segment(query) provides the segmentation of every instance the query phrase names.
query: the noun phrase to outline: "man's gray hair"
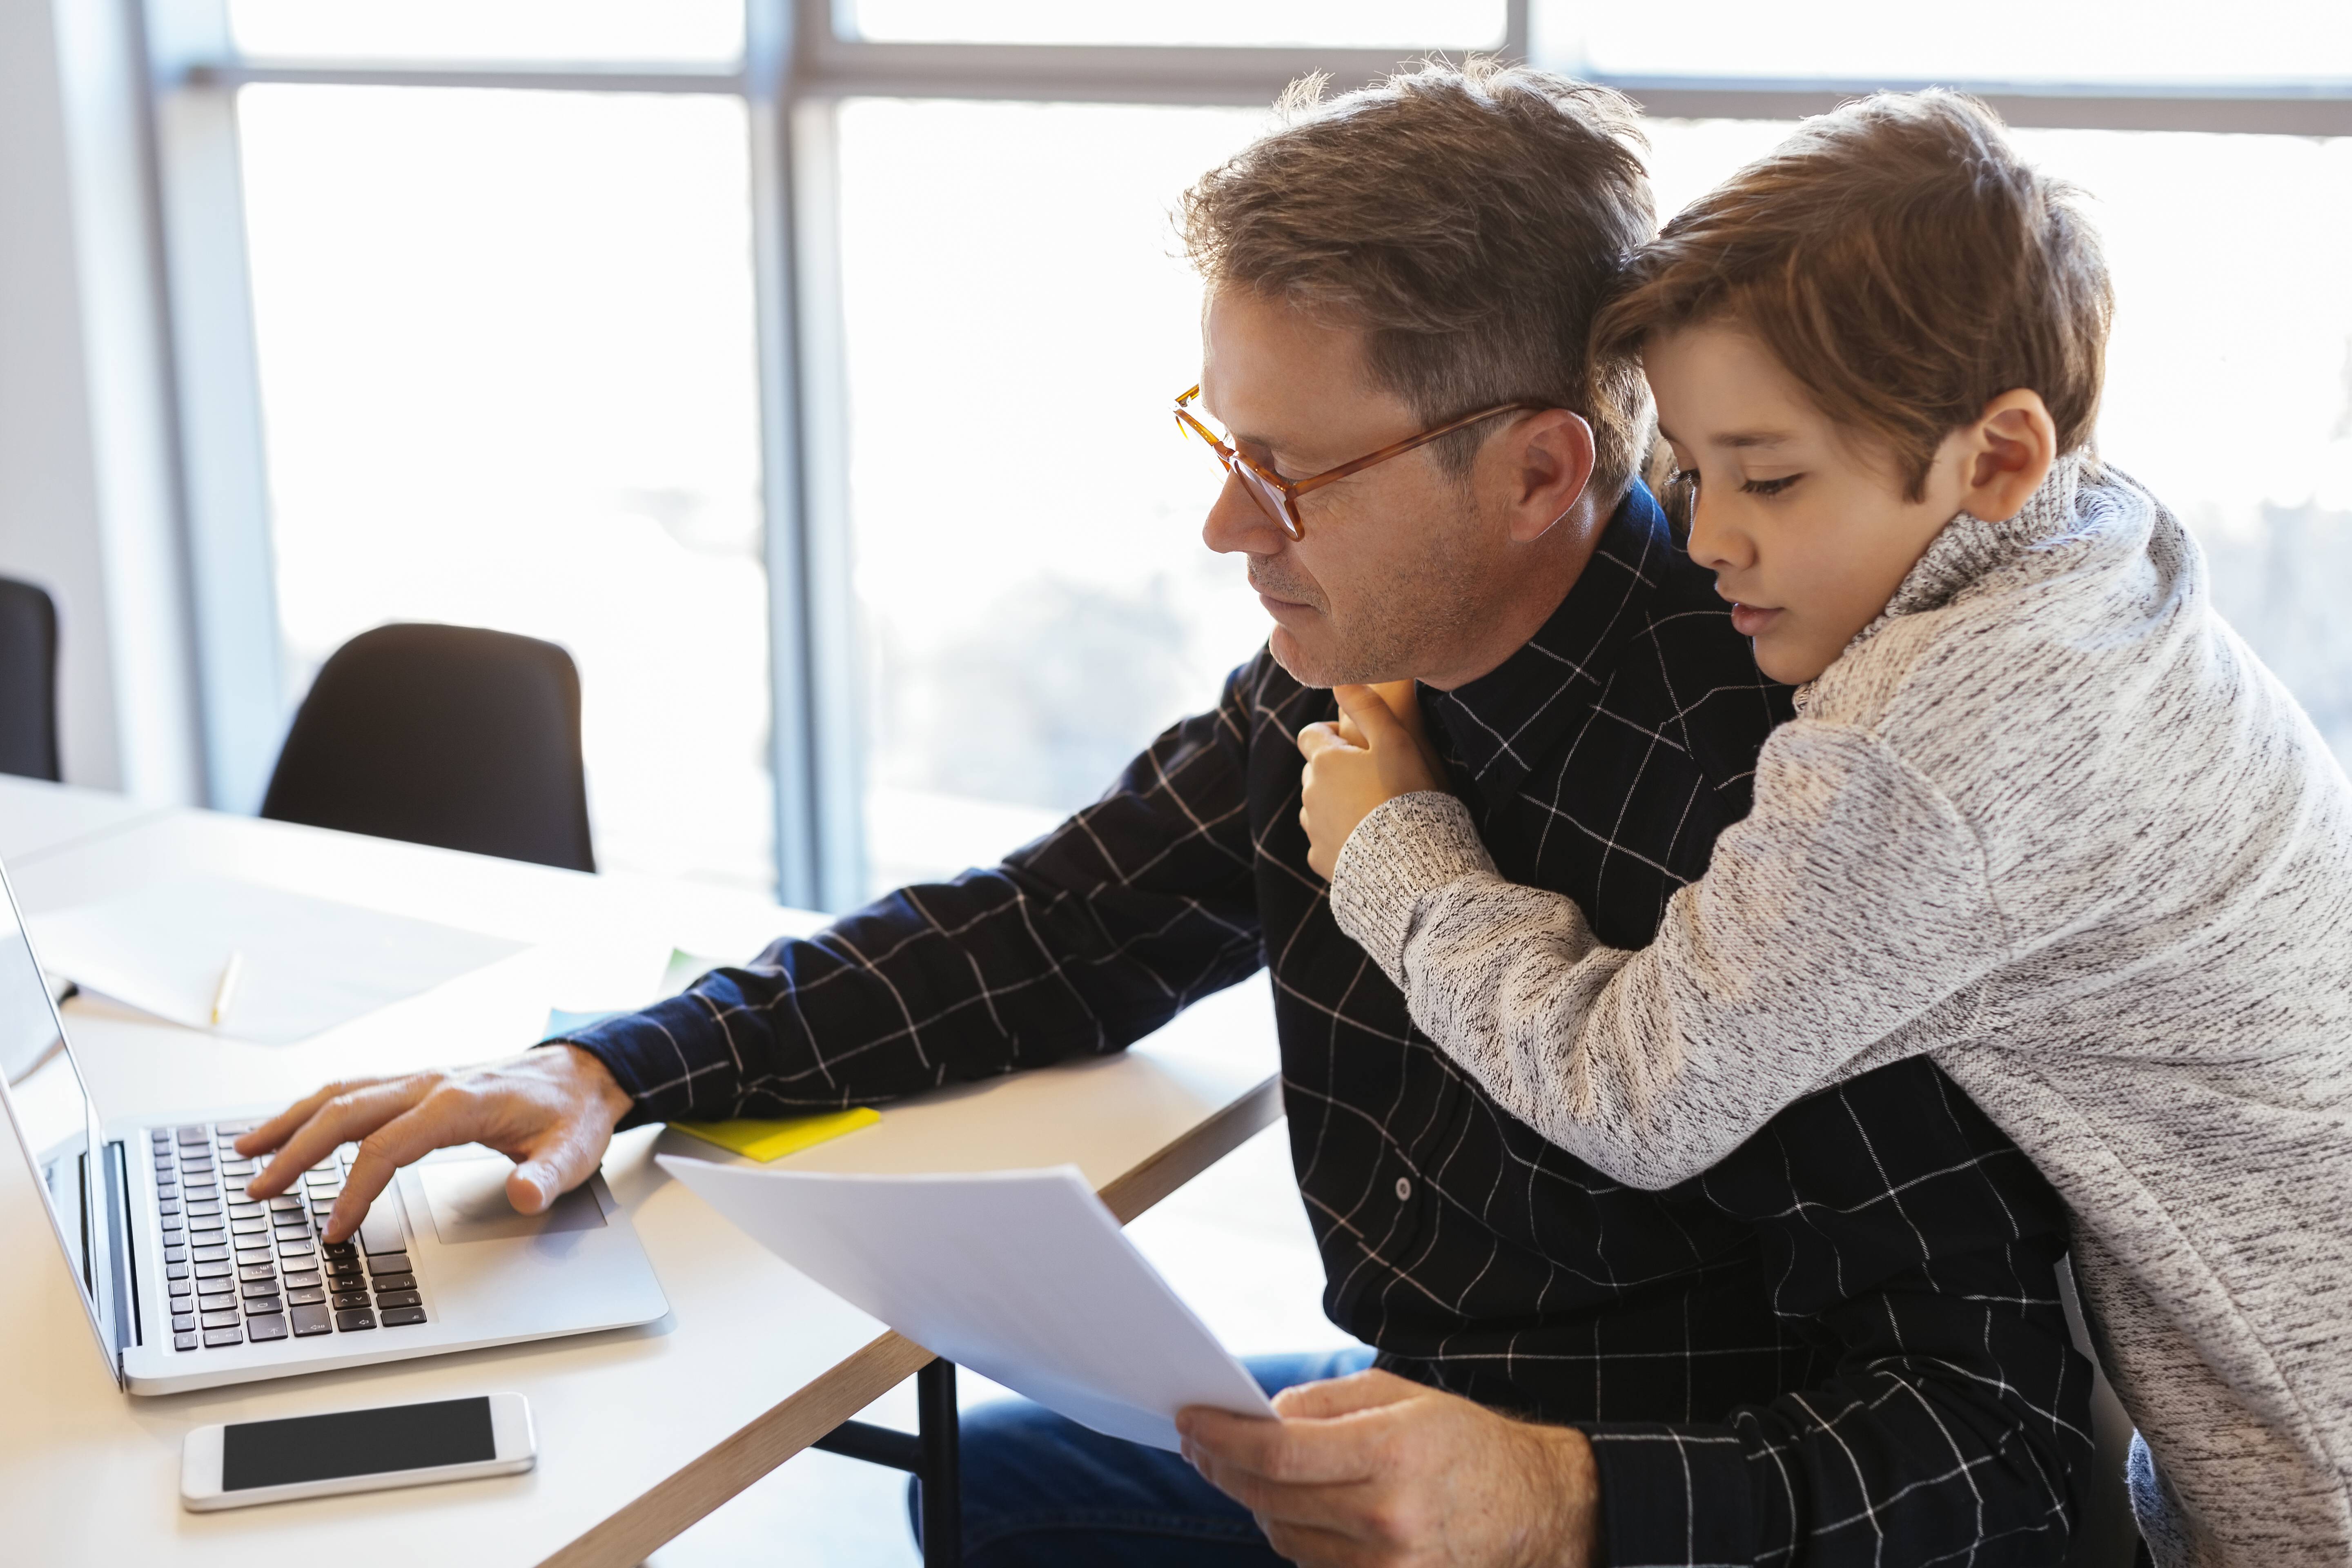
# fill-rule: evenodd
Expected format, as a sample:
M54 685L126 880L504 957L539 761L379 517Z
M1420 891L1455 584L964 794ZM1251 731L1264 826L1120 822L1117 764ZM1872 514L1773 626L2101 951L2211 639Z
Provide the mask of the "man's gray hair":
M1319 78L1296 82L1279 104L1286 122L1197 182L1182 200L1180 226L1192 260L1212 288L1241 287L1366 331L1370 374L1432 426L1486 406L1525 399L1574 410L1591 422L1597 449L1593 490L1613 500L1630 481L1648 438L1647 386L1630 355L1593 363L1587 346L1591 325L1628 258L1655 230L1637 108L1614 90L1476 57L1459 66L1436 61L1327 101ZM1462 475L1494 425L1479 426L1435 444L1441 463Z

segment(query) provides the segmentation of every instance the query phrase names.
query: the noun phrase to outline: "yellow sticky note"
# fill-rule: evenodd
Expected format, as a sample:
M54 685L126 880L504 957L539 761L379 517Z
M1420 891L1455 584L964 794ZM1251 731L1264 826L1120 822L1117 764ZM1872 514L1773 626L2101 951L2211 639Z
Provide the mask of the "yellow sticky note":
M736 1120L710 1122L670 1121L670 1127L751 1159L764 1163L818 1144L881 1120L879 1112L868 1107L782 1120Z

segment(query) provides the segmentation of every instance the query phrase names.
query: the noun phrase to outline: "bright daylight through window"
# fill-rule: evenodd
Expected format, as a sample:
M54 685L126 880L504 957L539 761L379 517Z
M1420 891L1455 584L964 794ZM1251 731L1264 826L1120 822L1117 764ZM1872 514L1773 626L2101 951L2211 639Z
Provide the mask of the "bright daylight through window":
M614 67L711 72L690 92L263 83L238 99L287 700L338 643L386 618L441 619L520 631L563 643L581 664L594 828L604 864L772 888L776 863L772 748L793 698L771 689L769 632L807 612L765 573L753 233L754 191L748 104L731 70L745 44L743 11L725 2L229 3L236 37L252 58ZM838 472L793 526L852 565L856 791L823 828L862 846L863 874L835 900L992 859L1094 796L1160 728L1210 703L1265 629L1235 562L1209 555L1198 530L1221 476L1168 419L1169 399L1197 376L1199 295L1170 218L1181 190L1267 123L1267 108L973 101L944 77L918 98L811 95L801 107L833 194L800 239L802 336L839 360L803 373L802 395L846 450L805 454L812 471ZM2352 141L2170 131L2021 131L2020 144L2091 193L2120 295L2101 448L2181 511L2210 552L2221 605L2352 758L2352 627L2331 585L2352 571ZM2260 0L2226 28L2173 0L2063 7L2022 65L2006 37L1886 25L1883 6L1827 0L1797 29L1725 0L1693 0L1671 29L1639 13L1533 0L1528 43L1539 62L1634 80L1716 76L2142 83L2352 76L2352 10ZM952 56L955 45L1121 46L1139 71L1191 46L1454 51L1498 44L1513 12L1502 0L1113 7L1071 0L845 0L844 34ZM1785 121L1653 120L1661 211L1673 209L1785 133Z
M523 633L563 645L580 666L592 815L602 866L772 887L767 590L761 552L760 481L745 110L733 98L268 85L244 89L239 109L287 696L296 700L321 660L348 637L384 620L437 620Z

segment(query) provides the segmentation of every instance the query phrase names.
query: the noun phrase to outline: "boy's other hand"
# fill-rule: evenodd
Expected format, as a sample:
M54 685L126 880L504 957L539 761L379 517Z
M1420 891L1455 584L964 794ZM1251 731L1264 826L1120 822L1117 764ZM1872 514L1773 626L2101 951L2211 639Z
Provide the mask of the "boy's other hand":
M1377 686L1344 685L1332 689L1342 713L1339 721L1308 725L1300 733L1298 743L1306 763L1302 782L1301 820L1309 836L1309 867L1328 879L1346 840L1366 816L1384 801L1405 794L1445 789L1444 766L1429 743L1412 680Z
M633 1103L599 1058L576 1047L560 1044L481 1066L331 1083L235 1142L241 1155L276 1151L276 1156L247 1186L247 1196L262 1200L286 1191L343 1142L358 1142L358 1153L323 1232L330 1242L347 1240L399 1168L440 1147L482 1142L517 1163L506 1184L509 1199L519 1213L536 1214L595 1172L615 1127Z

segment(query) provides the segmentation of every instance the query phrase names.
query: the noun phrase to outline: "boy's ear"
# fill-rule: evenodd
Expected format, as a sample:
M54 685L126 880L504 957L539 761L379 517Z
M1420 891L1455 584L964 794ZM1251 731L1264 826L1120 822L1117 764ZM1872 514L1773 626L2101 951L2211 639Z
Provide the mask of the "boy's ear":
M2057 457L2055 426L2039 393L2022 388L2003 393L1987 404L1979 420L1963 434L1963 510L1987 521L2004 521L2015 516L2044 481Z

